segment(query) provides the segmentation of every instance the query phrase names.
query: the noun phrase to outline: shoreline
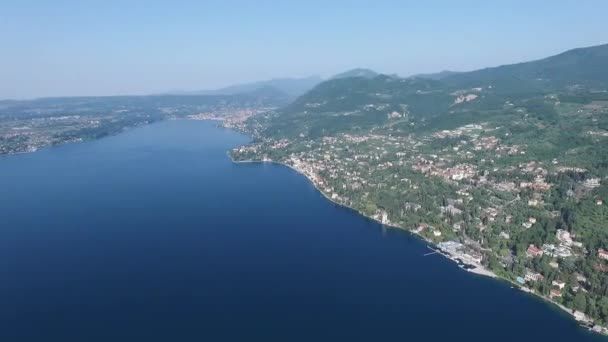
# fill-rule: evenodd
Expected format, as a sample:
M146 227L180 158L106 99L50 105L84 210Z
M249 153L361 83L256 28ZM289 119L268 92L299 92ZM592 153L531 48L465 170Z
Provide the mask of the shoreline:
M571 316L581 327L603 336L608 336L608 334L603 332L598 332L593 329L589 322L579 321L574 314L574 310L570 309L559 303L543 295L531 290L527 290L518 283L505 277L498 275L482 265L475 265L475 267L469 269L463 268L463 270L473 274L490 278L508 283L512 288L529 294L550 304ZM236 164L243 163L256 163L261 164L266 163L285 166L303 176L309 181L322 196L334 204L353 211L365 218L371 220L384 226L401 230L411 234L413 236L420 239L435 248L439 247L434 242L417 232L400 226L389 224L384 224L378 220L367 215L345 204L339 203L334 200L329 196L325 194L313 180L304 173L292 166L285 163L272 160L247 160L237 161L233 159L231 155L227 153L232 162ZM441 256L458 263L458 260L447 255L442 252L438 252Z
M228 150L227 155L231 162L236 164L243 163L254 163L261 164L265 163L281 165L286 167L305 177L323 197L332 203L355 212L365 218L386 227L397 229L406 232L428 244L430 246L437 248L436 243L417 232L413 230L393 224L386 224L375 218L371 217L360 211L345 204L337 202L320 189L320 187L305 173L290 165L282 162L271 160L246 160L238 161L234 160ZM568 308L546 296L530 290L513 280L496 274L484 266L480 265L473 268L463 268L463 270L473 274L507 282L514 289L533 295L533 296L553 305L573 318L582 327L590 331L604 336L608 336L607 332L600 332L593 330L590 324L577 320L573 310ZM34 151L27 151L12 153L0 154L0 159L22 154L31 154L54 147L59 147L78 143L89 142L121 134L132 128L140 128L148 125L165 121L179 120L190 121L206 121L218 123L222 121L218 120L195 120L187 118L171 118L167 119L130 127L126 127L120 132L102 137L77 141L70 141L58 144L54 144L46 145ZM215 127L231 130L249 137L252 137L246 132L229 127L225 127L219 124ZM441 252L442 256L457 263L457 260Z

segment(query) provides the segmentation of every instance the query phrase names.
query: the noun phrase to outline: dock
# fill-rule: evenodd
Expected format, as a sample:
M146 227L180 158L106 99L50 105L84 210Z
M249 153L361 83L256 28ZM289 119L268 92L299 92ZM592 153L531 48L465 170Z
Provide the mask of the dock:
M427 246L432 252L427 253L422 256L429 256L431 255L440 253L440 251L438 250L436 250L428 246Z

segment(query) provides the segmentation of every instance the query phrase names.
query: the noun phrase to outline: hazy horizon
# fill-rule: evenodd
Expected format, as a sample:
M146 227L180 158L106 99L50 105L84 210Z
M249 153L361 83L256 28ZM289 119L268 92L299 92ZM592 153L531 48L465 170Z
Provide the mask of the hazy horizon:
M353 68L367 68L383 73L405 76L446 70L463 71L539 59L575 48L604 44L608 26L603 15L608 9L608 3L600 1L550 3L546 2L532 3L517 0L504 5L470 0L454 6L446 0L412 4L398 1L377 1L373 6L361 1L309 2L298 4L269 1L257 2L254 7L247 1L184 1L165 4L143 2L126 4L108 1L98 6L73 1L39 2L33 1L0 5L6 20L0 22L0 42L4 48L0 63L0 99L17 99L64 96L144 95L178 91L196 91L277 78L301 78L317 75L325 78Z

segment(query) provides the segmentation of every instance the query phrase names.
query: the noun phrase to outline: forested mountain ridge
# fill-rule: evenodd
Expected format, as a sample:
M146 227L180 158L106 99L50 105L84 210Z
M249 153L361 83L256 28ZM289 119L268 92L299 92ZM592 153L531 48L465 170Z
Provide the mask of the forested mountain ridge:
M557 91L565 88L604 89L608 88L608 44L593 47L572 49L557 55L535 61L507 65L451 75L441 79L449 87L476 87L491 86L500 92L511 93L531 90L544 91Z
M379 75L378 73L370 69L362 68L355 68L335 75L330 79L334 79L353 78L358 77L370 79L375 77Z
M318 85L287 106L272 114L272 118L263 125L268 135L285 136L296 134L324 135L330 133L364 129L389 123L391 114L395 113L413 120L431 120L451 114L475 117L474 111L502 110L506 102L541 102L540 98L549 94L571 98L575 97L602 98L602 91L608 89L608 44L593 47L570 50L558 55L535 61L459 73L451 73L438 79L419 77L402 78L384 75L372 75L366 72L363 76L333 78ZM351 75L358 75L357 69Z

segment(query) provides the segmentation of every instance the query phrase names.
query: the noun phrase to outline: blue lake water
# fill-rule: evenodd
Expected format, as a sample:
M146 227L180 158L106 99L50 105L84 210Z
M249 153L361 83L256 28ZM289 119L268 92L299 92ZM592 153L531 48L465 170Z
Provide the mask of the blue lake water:
M281 165L244 163L234 165L225 154L229 148L248 142L248 137L215 126L213 122L167 121L96 141L50 148L34 153L0 158L0 341L428 341L606 341L585 331L559 310L502 282L467 273L438 255L423 257L428 251L425 243L404 232L389 230L323 198L304 177Z

